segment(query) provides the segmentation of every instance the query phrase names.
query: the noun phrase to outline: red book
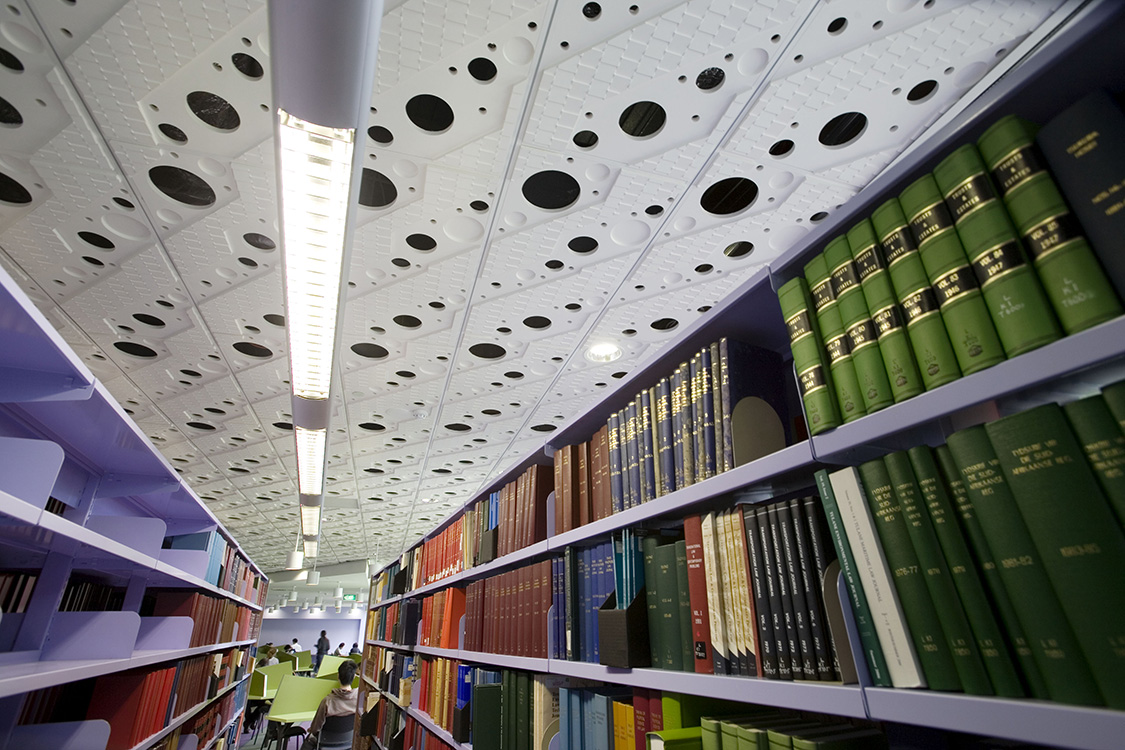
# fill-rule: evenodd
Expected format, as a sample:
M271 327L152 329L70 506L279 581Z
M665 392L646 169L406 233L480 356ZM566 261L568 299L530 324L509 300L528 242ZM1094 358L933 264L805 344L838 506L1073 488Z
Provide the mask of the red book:
M651 688L648 692L648 720L649 732L661 731L664 727L663 720L663 715L662 692Z
M590 470L591 520L599 520L605 516L602 498L602 483L600 442L601 430L595 432L590 442L589 455Z
M634 737L636 750L646 750L646 733L650 731L648 717L649 701L647 688L634 688L634 698L633 702L634 714Z
M142 705L143 689L146 675L137 671L98 676L86 716L87 719L100 719L108 722L111 729L109 739L106 746L107 750L126 750L136 744L132 739L134 724Z
M464 589L454 587L447 589L447 600L445 606L445 615L442 630L442 648L455 649L459 648L458 639L460 628L460 621L466 610L466 595Z
M553 485L555 493L554 514L554 533L557 534L564 531L564 504L562 500L563 474L563 463L564 449L561 448L556 450L553 456L553 476L554 480Z
M701 517L697 514L684 518L684 532L686 545L688 581L693 633L694 672L712 674L714 669L712 647L710 633L710 623L706 584L706 573L702 545Z
M562 454L561 463L561 482L556 484L556 504L562 506L561 516L562 520L562 528L556 527L556 534L575 528L574 517L576 506L573 499L574 483L574 473L573 462L575 450L575 446L568 445L561 448L557 451Z
M530 533L529 544L545 540L547 536L547 499L553 488L552 482L553 477L549 466L536 465L531 468L530 489L532 512L532 527Z
M589 442L583 442L577 446L578 482L578 491L577 495L578 505L578 525L583 526L591 522L590 482Z

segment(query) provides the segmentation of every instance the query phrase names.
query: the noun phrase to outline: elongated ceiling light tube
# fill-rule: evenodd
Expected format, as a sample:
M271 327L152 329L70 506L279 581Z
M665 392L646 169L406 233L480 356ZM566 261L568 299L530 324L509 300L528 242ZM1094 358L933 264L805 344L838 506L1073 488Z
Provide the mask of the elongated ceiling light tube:
M298 479L298 490L300 495L319 496L323 494L326 430L311 430L297 426L294 430L296 440Z
M303 541L307 543L311 538L315 540L319 535L321 519L321 505L301 505L300 510L302 533Z

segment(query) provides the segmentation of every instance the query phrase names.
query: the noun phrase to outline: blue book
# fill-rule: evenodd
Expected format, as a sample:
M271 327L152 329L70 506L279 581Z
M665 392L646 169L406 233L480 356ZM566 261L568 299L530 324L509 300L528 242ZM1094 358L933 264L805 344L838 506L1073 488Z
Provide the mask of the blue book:
M625 509L623 490L624 488L622 473L621 444L621 426L619 414L615 413L608 418L608 448L610 464L610 485L612 509L615 514Z
M566 650L565 615L566 607L564 585L564 562L562 557L555 557L555 586L553 598L556 610L555 649L555 658L562 659L567 659Z
M709 348L704 348L701 353L700 382L701 386L702 428L703 459L702 464L705 479L716 475L718 464L717 460L716 443L714 397L711 374L711 353Z
M624 608L622 601L625 594L625 587L624 583L625 577L624 564L625 556L624 551L625 547L624 532L621 537L614 535L612 542L613 548L613 564L614 588L613 590L616 595L617 608L620 609Z
M580 620L579 601L579 586L578 563L580 556L577 546L568 546L564 551L564 605L565 613L564 617L565 629L565 658L574 661L580 660L579 649L579 626Z
M642 459L643 476L641 481L644 492L641 498L641 502L647 502L657 497L655 467L656 453L654 447L653 420L653 406L650 390L644 390L639 394L640 402L639 418L640 434L640 447Z
M631 402L626 408L627 419L626 436L626 442L628 461L629 485L629 493L627 507L633 507L641 503L641 466L639 426L639 417L636 402Z
M569 750L586 750L585 740L583 728L584 720L582 709L582 698L583 690L571 689L569 693L570 744L565 746Z
M604 544L600 543L591 550L594 560L593 564L594 580L592 588L593 593L591 605L591 616L590 661L595 663L599 662L598 626L598 611L604 599L605 580L607 571L607 563L604 553Z
M462 709L470 702L472 685L471 678L472 667L467 664L458 664L457 669L458 681L455 708Z
M656 388L657 398L656 411L658 434L657 454L661 469L661 494L669 494L677 489L675 457L674 452L674 437L672 419L671 396L671 384L669 378L662 378Z
M573 689L564 687L559 687L559 738L560 742L559 747L565 750L571 747L570 734L570 702L569 695Z
M592 556L590 547L583 547L580 552L579 562L580 580L580 610L581 614L580 639L580 648L579 652L581 661L590 661L590 637L591 631L589 613L592 600Z

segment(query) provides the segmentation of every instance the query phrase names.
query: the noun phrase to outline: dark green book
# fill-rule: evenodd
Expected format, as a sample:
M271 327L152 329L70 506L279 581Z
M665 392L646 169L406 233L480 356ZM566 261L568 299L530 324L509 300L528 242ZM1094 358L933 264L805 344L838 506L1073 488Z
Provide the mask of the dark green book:
M502 716L502 704L503 684L474 684L472 691L471 711L472 715L472 745L475 750L502 750L501 722L496 721L496 716Z
M851 357L850 341L846 334L835 298L833 286L824 254L817 256L805 265L805 277L809 286L824 347L827 354L838 407L844 424L866 414L860 386Z
M918 559L925 581L959 678L965 692L974 695L992 695L994 692L966 615L926 507L926 500L919 487L907 452L900 451L886 455L884 460L908 535Z
M953 226L947 207L932 175L927 173L904 189L900 196L900 203L911 224L923 231L944 227L943 231L929 231L919 243L919 253L928 278L937 296L942 318L963 374L970 374L1003 361L1005 355L975 275Z
M761 507L756 509L757 525L761 542L767 594L769 598L771 618L771 630L774 636L774 649L777 665L777 677L783 680L792 680L799 669L794 670L789 644L785 609L783 605L783 595L780 586L775 548L770 526L770 520L767 508Z
M1089 244L1081 227L1071 214L1062 195L1035 146L1034 137L1037 126L1014 115L1009 115L996 122L980 138L977 146L1003 196L1004 202L1031 258L1042 285L1065 332L1069 334L1083 330L1120 315L1123 310L1117 295Z
M924 388L906 331L905 319L891 283L882 249L870 220L865 219L849 231L847 236L873 329L879 347L892 396L896 403L923 392ZM854 348L868 340L872 332L862 320L849 327L849 336Z
M1125 432L1125 380L1105 386L1101 389L1101 393L1106 402L1110 412L1117 421L1120 428Z
M1105 90L1094 90L1057 115L1038 132L1037 141L1054 177L1081 224L1094 251L1098 256L1119 296L1125 299L1125 253L1121 252L1121 239L1125 234L1125 211L1119 210L1121 198L1113 199L1125 177L1125 114Z
M883 458L862 463L858 468L865 494L888 565L894 577L895 586L915 649L929 688L934 690L959 691L962 686L933 601L930 596L923 571L910 539L902 512Z
M826 469L815 472L816 484L847 590L852 608L861 646L872 684L877 687L891 687L892 685L866 597L856 571L855 563Z
M786 323L809 434L815 435L839 425L840 420L830 379L827 358L821 346L820 334L807 284L803 278L797 277L781 286L778 291L779 304Z
M515 750L517 739L517 726L516 673L511 670L504 670L501 677L503 688L500 719L503 741L502 747L506 750Z
M940 445L933 451L943 478L952 498L960 528L971 547L973 558L987 588L988 594L1014 654L1026 691L1031 697L1043 700L1049 699L1050 695L1011 599L1004 585L1002 578L977 516L964 481L947 444Z
M967 144L956 150L934 168L934 177L945 199L963 246L976 274L1006 355L1011 357L1059 339L1061 332L1048 300L1027 257L975 145Z
M658 607L659 601L659 595L657 589L657 566L655 554L658 546L658 538L654 535L647 535L642 540L642 557L644 569L644 581L647 609L647 620L649 631L650 659L653 667L664 668L662 659L666 649L663 639L667 629L661 626Z
M720 348L720 341L710 343L711 389L714 416L715 468L715 473L721 473L733 468L733 464L728 464L726 448L728 442L724 432L729 426L729 422L726 418L727 412L723 400L724 396L723 381L721 372L723 357Z
M657 497L656 489L657 477L656 467L657 453L654 439L656 435L653 429L653 410L652 395L650 390L644 390L636 397L639 401L638 422L640 429L640 454L642 458L642 472L641 485L644 490L640 501L645 502L653 500Z
M674 549L676 569L677 600L682 668L685 671L695 671L695 657L693 635L692 614L688 578L686 540L679 540L673 545Z
M1106 705L1095 682L1028 530L1005 479L1004 474L984 426L976 426L953 433L947 440L950 454L963 481L967 495L993 557L1050 698L1055 701L1083 705Z
M519 671L515 673L516 693L516 712L515 731L516 735L515 750L531 750L531 689L529 672Z
M986 431L1049 578L1064 609L1099 688L1111 709L1125 709L1125 590L1125 537L1059 405L1050 403L986 424Z
M658 494L662 495L669 494L677 489L676 478L671 400L671 385L670 378L666 377L660 380L655 388L657 396L655 408L655 420L658 438L656 442L657 456L657 464L660 468L660 488Z
M705 419L703 401L702 360L700 353L696 353L688 362L691 421L691 431L693 447L694 467L694 477L696 482L700 482L709 477L706 470L706 458L703 427Z
M841 236L829 242L824 252L824 257L828 265L837 307L847 338L852 360L866 412L871 413L891 405L894 401L878 344L877 336L867 305L847 237Z
M957 594L971 629L980 656L995 694L1001 697L1023 697L1025 693L1000 628L989 604L988 596L982 584L967 544L959 528L951 502L939 470L929 447L924 445L911 449L907 452L921 496L923 508L928 517Z
M916 237L908 223L897 198L891 198L874 211L870 220L880 241L891 282L904 314L908 334L925 389L930 390L961 377L961 372L940 312L937 295L931 286L917 249Z
M1125 528L1125 435L1111 413L1103 396L1099 394L1066 404L1063 408L1072 429L1082 447L1088 461L1119 522Z
M675 671L683 671L684 665L681 643L678 580L677 573L677 552L675 544L658 544L653 551L653 566L656 579L655 583L657 643L659 660L654 662L654 666ZM694 656L689 668L694 670Z

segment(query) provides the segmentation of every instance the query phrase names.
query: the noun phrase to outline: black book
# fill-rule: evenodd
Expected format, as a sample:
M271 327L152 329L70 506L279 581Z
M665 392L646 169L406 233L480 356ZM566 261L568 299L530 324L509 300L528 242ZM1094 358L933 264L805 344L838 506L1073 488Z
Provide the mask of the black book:
M811 681L819 678L813 646L813 638L809 620L809 606L804 583L801 574L801 566L797 546L794 521L790 506L786 503L776 503L778 518L778 527L781 538L788 584L792 600L792 606L798 638L798 644L803 677ZM794 657L794 671L798 661Z
M750 565L751 587L751 594L754 598L755 621L753 625L756 635L756 642L761 653L762 669L764 677L775 679L779 676L776 654L776 637L773 631L770 606L761 537L756 510L753 506L746 505L743 510L744 521L746 532L747 552Z
M722 391L720 399L721 413L715 416L722 421L723 461L728 470L778 450L791 442L784 384L792 381L792 374L785 366L780 354L735 340L724 338L719 341L719 366Z
M812 556L814 576L820 591L824 591L824 576L828 566L836 559L834 547L826 542L828 536L827 523L819 497L809 496L802 501L803 516L807 528L809 544L808 548ZM838 676L841 672L836 649L824 609L820 612L825 615L822 626L827 636L827 645L834 676ZM822 594L821 600L822 608L824 603Z
M701 422L703 457L701 464L705 479L716 475L719 462L716 443L716 419L715 402L711 377L711 354L709 348L704 348L700 354L699 376L700 380L700 405L702 416Z
M768 523L768 527L774 553L774 568L785 643L791 672L790 679L799 679L803 677L803 666L792 593L789 579L777 505L771 505L766 508Z
M756 510L758 528L761 540L766 585L771 617L771 629L774 635L774 646L778 679L793 680L786 620L777 558L768 510L763 507Z
M578 591L578 575L577 564L578 550L573 546L567 546L564 552L564 585L565 607L565 652L567 660L577 661L579 657L579 648L580 640L579 625L580 621Z
M813 652L817 676L820 680L827 681L833 680L835 675L829 642L827 620L824 611L822 584L812 553L807 533L807 523L804 517L806 510L799 499L793 499L788 502L793 525L793 531L801 580L804 590L807 618L812 639Z

